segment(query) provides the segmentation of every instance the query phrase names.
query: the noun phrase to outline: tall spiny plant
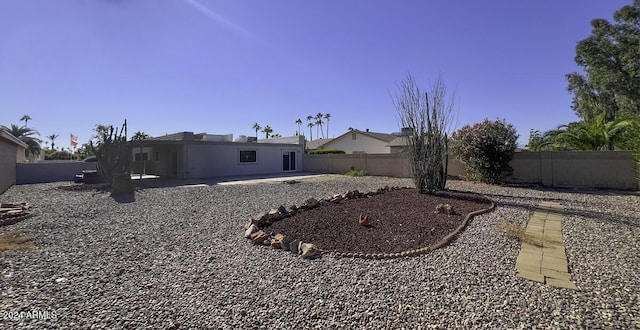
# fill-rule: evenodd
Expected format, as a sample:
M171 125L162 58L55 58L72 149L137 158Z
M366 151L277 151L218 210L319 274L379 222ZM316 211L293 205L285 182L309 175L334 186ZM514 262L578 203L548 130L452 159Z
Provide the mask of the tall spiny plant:
M112 196L115 196L127 193L133 193L134 190L130 175L131 153L127 139L127 123L126 119L120 130L110 125L101 130L97 130L97 137L99 141L95 144L90 140L90 147L98 161L98 170L104 180L112 189Z

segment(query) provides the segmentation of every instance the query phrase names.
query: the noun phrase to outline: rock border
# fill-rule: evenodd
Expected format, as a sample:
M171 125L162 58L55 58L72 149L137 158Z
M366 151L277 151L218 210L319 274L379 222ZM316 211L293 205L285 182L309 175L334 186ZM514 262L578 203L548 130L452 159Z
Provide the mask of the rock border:
M300 207L293 205L287 208L282 205L275 209L252 216L245 226L244 236L256 245L269 245L276 249L282 249L299 255L304 258L312 258L324 255L340 258L385 259L391 259L421 255L445 246L455 239L458 234L465 228L473 217L492 211L496 204L484 195L471 192L464 192L481 196L491 202L490 207L468 213L461 224L453 231L433 245L421 248L395 253L348 253L331 250L320 249L309 242L303 242L283 235L279 233L268 233L264 230L274 222L293 216L298 213L350 199L366 198L395 190L408 189L416 189L411 187L386 186L377 190L364 193L357 190L348 191L343 194L337 194L319 201L313 198L306 199Z

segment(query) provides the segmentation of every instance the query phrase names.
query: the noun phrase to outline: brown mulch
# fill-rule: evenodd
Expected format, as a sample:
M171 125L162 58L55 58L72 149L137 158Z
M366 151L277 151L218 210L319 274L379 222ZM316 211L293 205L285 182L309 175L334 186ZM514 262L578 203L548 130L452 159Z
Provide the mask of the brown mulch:
M268 232L277 233L303 241L312 243L322 250L343 253L398 253L415 249L433 246L461 225L467 214L491 207L491 201L484 197L476 194L454 191L444 191L434 195L419 194L416 189L400 189L369 197L342 201L338 204L330 203L315 209L304 211L283 220L276 222L264 229ZM449 216L435 212L437 205L449 203L457 214ZM368 217L370 227L363 227L358 221L361 215Z

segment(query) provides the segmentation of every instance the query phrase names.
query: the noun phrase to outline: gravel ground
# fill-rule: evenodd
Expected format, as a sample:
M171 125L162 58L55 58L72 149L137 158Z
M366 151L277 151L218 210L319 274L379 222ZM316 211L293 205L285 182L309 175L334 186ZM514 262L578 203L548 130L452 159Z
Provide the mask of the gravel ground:
M449 181L450 188L484 193L498 204L494 211L475 218L452 244L428 254L411 258L387 260L338 259L328 256L308 261L283 251L253 246L242 237L242 227L249 216L281 205L300 204L309 197L320 198L355 189L366 191L388 185L411 185L411 180L376 177L357 178L332 176L327 179L293 184L274 183L201 187L174 187L139 190L134 203L118 203L102 192L57 190L61 183L15 186L0 196L1 202L31 202L36 216L12 226L0 227L0 233L19 228L32 235L39 249L27 252L7 252L0 256L1 328L166 328L256 328L304 329L309 328L544 328L640 328L640 197L603 191L545 190L495 186ZM514 266L520 244L495 231L504 220L525 225L538 202L544 200L560 201L565 207L563 230L571 274L580 291L560 289L517 278ZM21 312L36 312L38 317L16 317Z

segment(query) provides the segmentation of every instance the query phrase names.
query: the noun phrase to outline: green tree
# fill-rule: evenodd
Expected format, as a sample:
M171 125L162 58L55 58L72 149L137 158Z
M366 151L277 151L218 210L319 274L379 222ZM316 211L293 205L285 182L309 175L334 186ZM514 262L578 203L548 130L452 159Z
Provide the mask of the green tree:
M312 128L316 125L313 122L309 121L307 125L308 128L309 126L310 137L310 141L314 140L313 139L312 132Z
M528 143L526 146L527 149L531 151L539 151L554 150L555 143L554 138L558 130L552 130L546 131L542 134L540 131L531 129L530 131L530 135Z
M51 149L54 150L55 150L55 139L60 136L57 134L52 134L48 136L45 137L51 141Z
M298 127L297 134L299 135L301 134L300 129L303 122L302 121L299 117L295 122L296 123Z
M602 113L594 119L566 125L562 125L554 135L554 142L563 149L578 150L619 150L625 147L625 130L632 128L635 120L622 118L606 121L606 113Z
M614 24L604 19L595 19L591 21L592 34L577 44L575 61L583 70L584 74L574 72L567 75L568 89L573 95L573 102L572 107L576 114L587 121L593 121L602 113L606 114L605 120L610 121L623 115L640 115L640 49L640 0L634 0L632 5L624 6L613 14Z
M256 140L258 137L258 130L259 132L262 128L257 122L255 123L254 123L252 127L255 131L256 135Z
M326 129L327 133L326 137L329 138L329 120L330 122L331 115L330 113L326 113L324 116L324 118L326 121L327 128Z
M265 139L269 139L270 135L273 131L273 129L268 125L266 125L262 130L263 133L265 133Z
M20 119L20 121L24 121L25 122L24 127L28 127L27 126L28 121L32 119L29 115L23 115Z
M323 122L324 114L320 113L317 113L315 117L316 121L315 123L319 132L317 132L317 134L319 137L321 132L323 139L324 137L324 132L322 128Z
M20 127L12 123L10 128L4 126L0 126L0 128L6 131L11 134L25 143L29 147L25 150L25 154L26 158L37 157L40 155L42 149L41 146L42 140L34 136L39 136L39 132L34 129L29 128L25 127Z

